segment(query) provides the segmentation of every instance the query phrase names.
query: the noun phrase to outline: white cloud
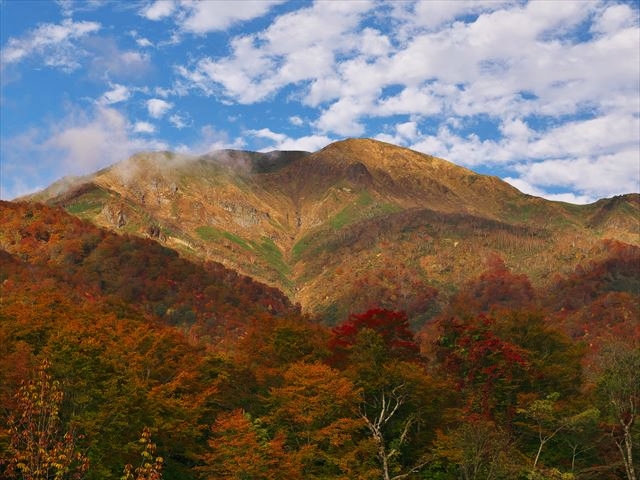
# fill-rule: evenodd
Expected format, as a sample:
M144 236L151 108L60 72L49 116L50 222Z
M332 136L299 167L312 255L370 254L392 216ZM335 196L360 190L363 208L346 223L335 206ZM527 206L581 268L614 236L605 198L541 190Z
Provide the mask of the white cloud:
M587 204L596 201L593 197L586 195L581 195L570 192L560 193L549 193L539 188L533 186L521 179L508 177L503 179L522 192L531 195L544 198L549 200L566 202L576 204Z
M153 43L148 39L144 37L141 37L137 31L138 30L130 30L129 34L135 41L138 46L144 48L153 46Z
M176 8L176 3L172 0L158 0L150 4L149 4L140 11L140 14L150 20L155 21L160 20L169 16L173 13Z
M172 104L161 99L154 98L147 100L146 104L149 114L154 118L160 118L168 111L174 106Z
M629 5L621 4L614 4L605 9L600 16L598 16L592 26L591 31L602 34L611 33L626 28L634 26L638 19L638 13L633 11L633 10Z
M31 56L36 55L41 57L45 65L71 71L79 67L79 59L87 54L75 45L73 41L98 31L101 27L100 23L85 21L75 22L70 19L64 19L61 24L54 24L48 23L42 24L21 38L10 38L0 52L1 59L3 64L17 63Z
M137 45L144 48L145 47L149 47L153 46L152 42L146 38L142 37L138 38L136 38L136 41Z
M167 89L160 87L156 87L154 90L155 94L163 98L167 98L169 96L174 93L172 89Z
M190 125L190 121L189 123L186 118L178 114L174 114L169 117L169 121L174 127L178 129L182 129Z
M99 102L105 105L113 104L128 100L130 98L131 94L130 90L126 86L118 84L112 84L111 87L112 89L104 93Z
M402 138L409 140L415 140L418 136L417 124L414 120L409 122L403 123L396 126L396 130L398 135Z
M440 127L436 135L426 135L418 137L410 147L416 150L446 158L456 163L469 166L499 164L508 164L534 160L599 156L603 158L607 155L635 148L640 144L640 118L630 115L620 115L614 113L590 119L578 120L545 130L536 131L521 119L506 119L500 125L501 138L481 140L476 133L463 136L457 134L444 124ZM396 134L395 140L400 140Z
M155 131L155 126L152 124L147 122L141 121L140 122L136 122L133 127L133 131L136 133L154 133Z
M434 30L443 25L452 22L461 16L496 10L509 3L508 1L494 0L475 1L473 0L461 1L439 0L427 0L429 1L407 2L399 2L395 7L393 17L397 19L402 19L408 24L403 26L410 31L402 34L409 34L413 31L423 29Z
M610 154L599 156L544 160L539 162L518 165L516 169L520 174L521 179L532 185L543 187L563 187L574 191L587 192L596 197L607 197L623 192L640 192L640 154L637 149L630 149Z
M265 128L260 130L249 130L247 133L257 138L261 138L270 140L274 142L267 147L261 149L260 151L265 152L277 150L286 151L296 150L297 151L317 151L335 140L323 135L312 135L295 138L291 138L284 134L274 132Z
M179 22L182 29L188 32L199 34L225 30L234 24L240 22L263 16L275 5L282 3L283 0L244 0L240 5L237 1L221 0L214 1L192 1L182 2L183 12L182 18ZM155 6L161 2L156 2Z
M198 89L209 95L217 94L240 103L250 104L263 100L285 86L323 78L332 73L336 63L335 57L342 52L349 52L362 46L357 36L352 33L358 26L363 14L373 6L371 2L317 2L312 6L279 16L266 30L258 34L239 36L231 40L232 55L217 59L203 57L193 69L182 67L177 70L190 87ZM367 45L370 52L382 48L372 39ZM369 37L375 36L368 30Z
M443 101L439 93L429 86L426 86L421 88L409 87L403 89L399 94L389 97L379 99L375 108L375 113L380 116L407 114L434 115L439 113L443 108Z
M55 2L60 7L61 13L64 17L72 17L76 13L82 13L94 11L108 3L110 0L85 0L81 1L73 0L55 0Z
M418 129L418 125L416 121L410 121L408 122L394 125L395 133L396 134L392 135L384 133L378 135L374 138L381 141L398 145L406 145L410 142L414 142L421 138L421 134Z
M289 122L294 125L297 126L301 126L305 123L304 122L299 116L292 116L290 117L289 118Z
M97 105L91 112L75 111L56 126L53 134L43 144L51 158L55 158L60 169L59 176L67 174L85 174L127 158L135 152L151 150L164 150L168 148L166 143L152 139L145 139L129 135L130 128L129 123L123 114L112 108Z
M632 115L621 115L613 113L592 119L566 123L545 133L538 140L533 142L528 146L531 157L544 158L573 155L574 156L595 155L615 151L621 148L640 145L640 117Z
M332 105L322 113L320 117L313 125L323 132L334 132L344 136L360 136L365 132L365 128L360 119L367 112L370 101L356 97L343 97Z
M269 128L264 128L259 130L249 130L248 133L256 137L261 138L265 138L273 141L277 143L283 142L287 137L286 135L273 132Z
M272 149L286 151L305 151L314 152L337 140L323 135L310 135L297 138L289 138L274 146Z
M625 19L632 10L627 5L604 8L600 2L565 1L557 5L543 2L518 3L491 1L468 2L417 2L389 6L399 27L385 33L369 27L360 29L360 22L371 6L361 2L322 2L280 16L263 32L232 38L232 54L221 58L202 58L194 68L182 68L180 72L186 84L212 95L245 104L263 101L286 86L294 86L293 97L312 107L326 105L314 123L319 130L344 135L356 135L364 133L363 119L396 115L449 116L475 117L482 114L501 122L519 116L537 115L546 116L574 115L586 110L632 109L637 103L637 85L640 80L640 63L627 61L638 56L639 31L637 21ZM573 29L588 21L604 23L607 27L593 27L605 33L586 40L573 38ZM400 86L399 94L384 97L381 92L388 86ZM478 15L476 20L468 20L468 15Z

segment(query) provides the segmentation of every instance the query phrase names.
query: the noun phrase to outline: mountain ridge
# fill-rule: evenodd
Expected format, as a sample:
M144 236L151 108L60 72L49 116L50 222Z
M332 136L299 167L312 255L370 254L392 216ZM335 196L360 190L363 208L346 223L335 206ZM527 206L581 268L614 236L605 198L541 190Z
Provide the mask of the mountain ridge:
M533 282L544 283L551 272L572 270L601 240L608 238L639 244L640 194L631 194L580 206L528 196L496 177L482 175L442 159L371 139L346 139L314 152L247 152L228 149L193 158L168 152L142 153L79 180L64 193L44 190L29 199L62 206L75 215L114 230L153 238L192 258L214 260L286 292L294 302L300 302L306 311L338 316L352 306L358 285L363 281L376 283L370 288L389 304L403 290L405 298L419 297L419 291L434 288L444 293L454 291L470 276L478 274L487 258L498 254L516 271L529 274ZM416 310L409 299L406 310ZM399 271L398 275L388 273L389 268ZM336 292L334 285L345 286Z

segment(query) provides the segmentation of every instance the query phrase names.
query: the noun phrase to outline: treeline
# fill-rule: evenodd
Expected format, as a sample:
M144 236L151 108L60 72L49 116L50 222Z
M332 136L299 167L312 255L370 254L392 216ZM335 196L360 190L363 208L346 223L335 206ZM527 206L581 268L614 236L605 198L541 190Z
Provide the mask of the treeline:
M571 276L557 278L547 292L534 290L525 275L513 274L497 256L483 274L454 294L436 318L415 335L406 314L389 309L373 308L341 319L333 329L303 317L281 294L215 265L195 266L152 242L113 235L83 223L59 211L31 205L3 204L0 234L2 299L0 314L0 449L2 456L0 475L12 478L166 479L570 479L637 478L640 375L638 283L639 249L616 242L606 243L607 256L578 268ZM193 315L171 316L187 304ZM425 295L425 309L435 293ZM75 251L67 243L80 240Z

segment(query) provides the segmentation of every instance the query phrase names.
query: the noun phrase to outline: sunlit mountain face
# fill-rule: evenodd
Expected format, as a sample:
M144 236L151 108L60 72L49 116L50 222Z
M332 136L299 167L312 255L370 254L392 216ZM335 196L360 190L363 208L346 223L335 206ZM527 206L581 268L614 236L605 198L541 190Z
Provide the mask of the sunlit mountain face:
M334 143L317 152L279 152L261 153L227 150L196 157L165 152L140 154L86 177L60 181L30 199L64 207L68 212L115 231L152 238L190 258L214 260L284 291L294 303L300 303L305 311L322 314L332 323L351 311L378 304L389 306L398 305L425 321L439 310L437 306L468 279L480 274L495 255L501 257L513 271L527 274L536 286L547 285L555 272L567 272L590 257L605 237L638 245L638 195L627 195L580 206L528 196L498 178L481 175L441 159L374 140L354 139ZM424 312L427 299L433 304Z

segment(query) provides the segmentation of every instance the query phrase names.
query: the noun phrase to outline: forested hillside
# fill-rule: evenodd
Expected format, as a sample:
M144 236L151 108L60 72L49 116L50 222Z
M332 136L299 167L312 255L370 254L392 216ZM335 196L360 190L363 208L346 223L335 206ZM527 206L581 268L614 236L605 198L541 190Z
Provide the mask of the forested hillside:
M274 479L501 479L631 479L640 454L637 414L640 391L639 248L619 241L602 241L575 270L551 277L544 287L535 287L525 274L512 272L497 254L481 265L481 272L448 296L425 287L419 307L407 314L385 302L384 308L361 309L340 317L332 329L322 317L307 318L281 293L213 263L195 264L152 240L110 233L57 209L34 204L4 202L1 206L0 415L1 474L10 478L57 478ZM432 320L415 332L410 325L436 302L441 302Z

